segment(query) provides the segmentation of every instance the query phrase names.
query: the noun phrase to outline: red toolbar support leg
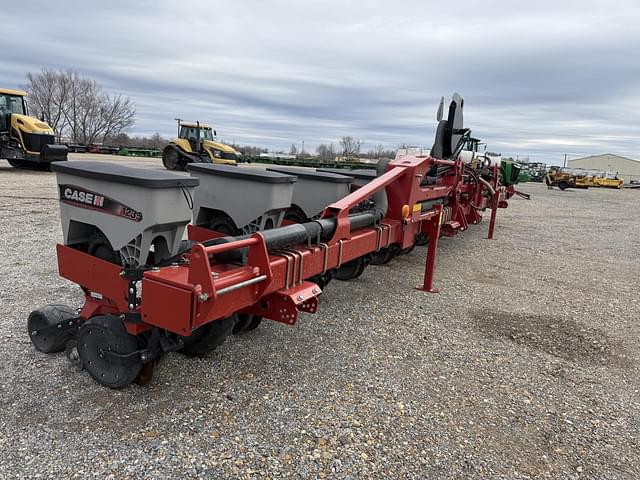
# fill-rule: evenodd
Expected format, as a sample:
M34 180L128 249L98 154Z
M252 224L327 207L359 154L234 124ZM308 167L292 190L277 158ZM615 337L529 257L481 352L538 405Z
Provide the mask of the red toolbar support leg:
M441 212L441 206L438 210L438 214L433 216L428 223L427 232L429 239L423 284L416 287L416 289L433 293L439 293L438 289L433 288L433 283L435 268L435 260L437 252L437 247L440 234Z
M489 227L488 234L488 239L493 239L494 230L495 226L497 212L498 208L500 192L497 190L492 199L492 209Z

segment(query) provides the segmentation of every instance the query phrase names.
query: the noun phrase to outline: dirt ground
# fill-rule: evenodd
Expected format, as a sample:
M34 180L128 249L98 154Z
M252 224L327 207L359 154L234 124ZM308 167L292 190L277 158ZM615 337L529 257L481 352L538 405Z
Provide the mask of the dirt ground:
M332 282L323 295L317 315L303 315L295 327L265 321L255 332L233 337L206 359L194 359L171 353L159 367L151 385L114 391L100 386L68 362L63 354L44 355L30 345L25 322L30 310L47 303L81 304L80 288L58 277L54 245L62 240L54 173L15 170L0 160L0 300L0 478L373 478L640 479L640 190L549 190L539 183L520 186L532 199L513 198L508 209L499 211L495 240L486 240L487 221L440 243L436 282L442 293L430 294L413 290L423 273L425 251L421 247L383 267L370 266L361 278L351 282ZM118 160L146 168L162 168L160 160L94 156L102 160Z

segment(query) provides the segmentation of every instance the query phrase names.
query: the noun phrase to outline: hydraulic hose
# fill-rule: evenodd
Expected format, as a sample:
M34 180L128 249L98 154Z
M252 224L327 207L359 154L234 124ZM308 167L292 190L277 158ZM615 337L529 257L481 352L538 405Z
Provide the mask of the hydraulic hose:
M491 184L481 177L479 175L478 179L489 191L492 194L490 195L495 195L495 190L491 185Z

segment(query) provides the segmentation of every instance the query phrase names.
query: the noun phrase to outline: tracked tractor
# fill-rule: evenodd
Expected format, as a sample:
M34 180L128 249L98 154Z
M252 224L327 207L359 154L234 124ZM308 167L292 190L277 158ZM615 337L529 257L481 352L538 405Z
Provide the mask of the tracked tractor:
M67 160L68 148L64 145L56 145L54 133L50 126L44 122L28 115L25 99L26 92L17 90L4 89L0 88L0 158L7 159L11 166L22 168L35 168L48 170L51 162Z
M178 120L178 137L173 139L164 149L162 157L164 167L169 170L179 170L186 171L187 163L206 163L236 165L241 154L232 147L215 140L216 133L210 126L198 123L185 123Z

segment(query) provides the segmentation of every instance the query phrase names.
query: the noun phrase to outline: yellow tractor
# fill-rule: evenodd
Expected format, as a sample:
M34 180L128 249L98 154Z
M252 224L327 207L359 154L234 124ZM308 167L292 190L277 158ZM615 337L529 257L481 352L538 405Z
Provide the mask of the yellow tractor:
M596 170L589 170L563 167L565 168L552 167L546 176L548 177L547 184L556 185L562 190L572 187L577 188L601 187L621 189L624 181L615 174Z
M18 90L0 88L0 158L7 160L11 166L21 168L35 168L48 170L51 162L67 160L68 148L64 145L56 145L54 132L48 124L28 115L25 99L26 92Z
M163 150L162 160L165 168L169 170L186 170L187 163L209 163L235 165L241 154L230 146L215 140L216 133L211 126L198 123L188 123L178 120L178 138L174 138Z

